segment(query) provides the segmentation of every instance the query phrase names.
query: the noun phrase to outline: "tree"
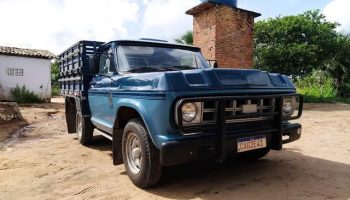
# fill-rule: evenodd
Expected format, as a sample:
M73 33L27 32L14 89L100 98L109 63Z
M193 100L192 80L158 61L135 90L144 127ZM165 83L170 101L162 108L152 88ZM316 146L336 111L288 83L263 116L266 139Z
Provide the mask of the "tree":
M56 61L54 61L51 65L51 81L52 95L55 96L60 94L60 88L58 78L59 80L59 63Z
M56 61L54 61L51 65L51 85L53 86L57 86L59 85L58 81L59 77L59 63Z
M327 62L335 57L337 46L338 34L336 31L338 24L327 21L324 15L321 14L319 10L314 11L309 11L295 16L279 17L257 22L255 26L255 52L254 59L256 68L273 72L277 72L295 77L302 77L311 73L313 69L321 69L325 64Z
M350 36L340 34L338 37L337 42L336 52L333 58L329 60L324 63L323 70L327 72L333 79L336 87L339 92L339 96L344 97L349 97L350 95L350 56L349 58L350 52Z
M179 38L174 40L176 41L175 42L182 44L193 45L193 32L191 31L187 31L186 33Z

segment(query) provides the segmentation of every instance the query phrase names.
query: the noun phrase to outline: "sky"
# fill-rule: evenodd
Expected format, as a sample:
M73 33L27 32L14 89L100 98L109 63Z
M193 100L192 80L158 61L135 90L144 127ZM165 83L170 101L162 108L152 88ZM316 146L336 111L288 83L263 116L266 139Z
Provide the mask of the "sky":
M0 0L0 46L11 46L25 48L46 49L56 54L58 54L74 43L80 40L94 40L107 42L111 40L124 39L152 38L163 39L172 41L188 30L192 30L192 16L185 15L185 11L200 3L200 0ZM346 33L350 33L350 12L347 11L350 6L350 0L238 0L238 7L257 12L263 15L256 20L263 20L273 17L299 14L307 10L319 9L326 15L327 19L338 22L343 25L337 30Z

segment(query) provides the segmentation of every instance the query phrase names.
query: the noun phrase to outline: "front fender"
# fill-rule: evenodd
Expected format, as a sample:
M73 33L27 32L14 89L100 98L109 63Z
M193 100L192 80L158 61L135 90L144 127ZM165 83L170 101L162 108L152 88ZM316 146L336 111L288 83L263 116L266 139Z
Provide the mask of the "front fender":
M122 107L126 107L131 108L138 112L144 122L150 137L154 145L159 149L160 149L162 141L160 141L159 135L165 134L169 123L169 111L170 107L167 102L168 101L162 100L136 99L121 99L117 98L119 99L114 100L113 104L117 107L115 115L117 117L119 111ZM116 117L113 123L116 123Z

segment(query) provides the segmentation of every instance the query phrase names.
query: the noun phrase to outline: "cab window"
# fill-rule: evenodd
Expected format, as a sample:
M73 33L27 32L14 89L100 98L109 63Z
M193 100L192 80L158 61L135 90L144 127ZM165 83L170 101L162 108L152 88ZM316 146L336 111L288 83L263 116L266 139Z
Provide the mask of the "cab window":
M113 53L112 48L110 48L108 49L103 51L100 56L99 65L99 74L106 75L107 75L114 71L114 66L113 61L114 63L113 57Z

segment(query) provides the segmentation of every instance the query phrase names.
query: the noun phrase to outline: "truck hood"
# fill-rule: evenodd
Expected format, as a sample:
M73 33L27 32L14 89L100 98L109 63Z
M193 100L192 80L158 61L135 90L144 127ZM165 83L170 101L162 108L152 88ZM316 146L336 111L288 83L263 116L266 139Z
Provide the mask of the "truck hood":
M208 90L217 90L238 89L295 89L293 83L284 75L268 73L263 71L255 70L229 69L197 69L195 70L172 71L166 72L140 73L128 74L121 77L114 77L112 83L112 87L122 89L120 90L145 91L185 91Z

